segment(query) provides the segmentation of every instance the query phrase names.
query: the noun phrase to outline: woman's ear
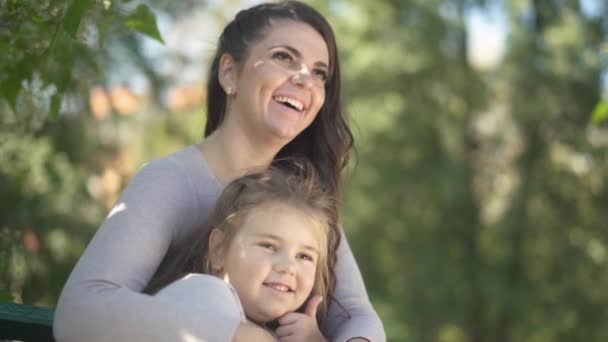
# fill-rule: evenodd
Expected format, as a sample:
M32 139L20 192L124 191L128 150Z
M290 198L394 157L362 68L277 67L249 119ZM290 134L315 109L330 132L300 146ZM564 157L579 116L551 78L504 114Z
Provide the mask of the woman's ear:
M236 62L231 54L225 53L220 57L218 72L218 80L225 92L229 95L236 93L237 75L237 67Z
M223 271L223 249L224 233L220 230L216 228L213 228L209 240L209 254L210 272L214 274L217 272L220 273Z

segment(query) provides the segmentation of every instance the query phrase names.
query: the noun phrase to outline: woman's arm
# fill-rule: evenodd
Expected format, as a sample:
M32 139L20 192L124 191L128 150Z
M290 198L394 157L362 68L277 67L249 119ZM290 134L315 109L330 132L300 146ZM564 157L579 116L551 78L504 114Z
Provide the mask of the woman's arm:
M214 276L203 274L189 274L160 290L155 296L159 298L165 299L171 302L186 305L204 305L203 311L214 311L215 315L215 308L221 308L221 311L229 313L231 321L241 320L232 339L227 341L224 336L214 336L210 334L205 334L208 341L257 342L276 342L276 339L269 332L257 325L246 320L245 314L237 294L233 287L224 281Z
M361 341L357 338L374 342L384 342L386 338L382 322L369 301L362 277L344 234L342 234L341 242L337 252L336 277L336 287L335 296L338 302L344 309L335 303L330 304L329 311L324 323L323 331L330 340L339 342L350 341Z
M232 342L275 342L278 340L272 336L269 332L265 330L253 323L249 322L241 322L237 329Z
M228 307L211 307L193 300L186 304L139 293L153 274L163 258L179 227L192 227L199 220L200 204L197 199L193 199L193 187L184 166L178 164L172 159L167 158L147 164L133 179L92 240L67 281L58 303L54 323L54 334L58 342L103 341L193 341L214 340L230 341L240 321Z

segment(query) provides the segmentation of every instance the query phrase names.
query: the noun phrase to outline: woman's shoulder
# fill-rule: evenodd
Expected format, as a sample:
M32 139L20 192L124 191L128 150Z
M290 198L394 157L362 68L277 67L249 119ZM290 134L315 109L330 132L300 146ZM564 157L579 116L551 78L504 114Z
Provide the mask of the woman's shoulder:
M181 172L190 172L193 168L197 168L201 163L202 155L198 154L195 146L191 145L167 155L152 159L143 164L136 175L137 176L144 172L161 172L164 170L168 170L177 176L181 176L179 174L175 174L176 171Z
M140 168L125 190L122 195L123 199L133 199L138 203L158 202L158 208L164 208L168 210L173 207L189 212L193 210L198 213L201 209L206 212L213 206L221 189L214 176L210 171L202 155L196 147L191 145L169 155L149 161Z
M220 187L215 178L202 154L195 145L190 145L169 155L151 160L141 166L133 180L159 182L168 182L182 184L195 188L203 187L212 189Z

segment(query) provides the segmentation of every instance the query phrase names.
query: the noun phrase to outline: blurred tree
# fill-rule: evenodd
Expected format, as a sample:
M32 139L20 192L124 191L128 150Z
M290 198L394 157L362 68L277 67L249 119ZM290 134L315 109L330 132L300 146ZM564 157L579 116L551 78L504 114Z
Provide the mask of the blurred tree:
M0 2L0 67L0 248L0 290L7 299L7 290L13 300L48 305L53 305L65 279L107 209L91 196L90 175L96 173L115 153L116 145L91 138L98 135L99 125L88 114L89 89L103 78L103 69L100 62L104 53L103 44L111 30L113 36L135 31L161 41L154 16L146 5L131 5L108 1L84 0L23 1L5 0Z
M506 58L497 70L476 70L468 61L466 17L475 6L501 5L499 1L364 1L316 2L330 14L337 29L343 55L348 108L358 125L359 165L347 187L344 210L345 225L368 286L392 341L603 341L608 335L602 326L607 272L601 271L605 263L606 179L606 129L589 125L591 112L600 98L602 72L606 69L606 6L598 3L601 11L592 15L584 14L578 1L513 1L504 8L511 19Z
M374 302L386 326L389 340L454 342L469 341L602 341L608 338L603 307L608 306L606 261L608 209L608 136L605 103L600 97L607 60L608 6L597 0L522 0L507 2L495 0L310 0L313 5L328 15L336 31L342 57L347 110L354 118L360 161L347 186L343 214L344 224ZM200 104L205 98L197 87L169 89L166 102L163 95L173 82L205 68L190 69L200 56L190 51L152 55L155 45L125 33L136 30L158 39L151 10L132 1L30 1L0 0L0 50L8 53L0 55L0 285L29 303L53 305L66 276L123 186L141 162L179 148L200 138L203 125ZM477 69L467 54L471 34L465 24L472 10L501 5L509 19L509 37L501 65L488 69ZM203 5L195 1L147 0L164 21L182 25L178 40L185 40L189 31L202 32L232 16L240 1L208 5L209 21L190 15ZM107 80L116 74L144 76L150 92L138 95ZM165 115L163 106L186 109L178 115ZM203 21L204 29L187 24ZM161 69L157 60L169 61ZM594 3L593 12L584 6Z
M501 292L508 294L506 303L496 306L493 327L498 341L602 341L608 339L608 331L603 323L606 318L603 307L608 304L608 297L601 289L608 285L606 250L608 241L605 229L608 221L608 159L605 128L590 126L590 114L600 99L602 87L601 75L608 65L605 56L608 6L603 2L597 2L597 13L585 13L582 2L536 0L528 3L510 3L508 8L511 25L510 48L501 73L505 87L498 101L504 102L517 126L522 146L521 154L515 162L517 181L506 210L496 224L495 242L499 242L501 253L488 251L488 259L492 261Z

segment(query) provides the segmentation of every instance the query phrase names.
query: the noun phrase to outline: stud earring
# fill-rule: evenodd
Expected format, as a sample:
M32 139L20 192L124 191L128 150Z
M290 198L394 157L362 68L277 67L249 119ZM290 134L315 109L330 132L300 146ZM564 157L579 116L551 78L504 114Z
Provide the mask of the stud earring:
M220 275L222 274L224 270L222 266L220 265L213 265L212 268L212 273L216 275Z
M228 95L232 95L233 89L232 91L232 87L228 87L226 88L226 92Z

